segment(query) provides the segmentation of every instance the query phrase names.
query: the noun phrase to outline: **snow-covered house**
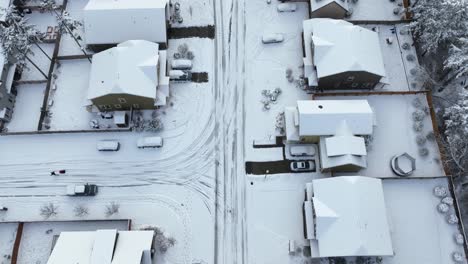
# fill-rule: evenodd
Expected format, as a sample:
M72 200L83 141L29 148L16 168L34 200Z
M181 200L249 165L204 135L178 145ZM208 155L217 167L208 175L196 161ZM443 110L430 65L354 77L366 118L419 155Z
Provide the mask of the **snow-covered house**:
M349 6L347 0L310 0L311 16L313 18L328 18L341 19L345 17L349 11Z
M7 61L0 48L0 129L4 122L9 122L11 119L11 117L16 98L15 93L13 90L13 85L14 77L16 69L16 64L12 64Z
M105 263L116 264L151 264L154 250L154 231L128 231L106 230L98 230L96 231L64 232L60 234L49 258L47 264L60 264L69 263L92 264L101 264Z
M169 0L90 0L84 9L84 21L85 41L88 46L99 49L120 43L128 40L137 39L145 40L155 42L160 44L162 48L165 48L167 43L167 33L169 17Z
M354 135L371 135L373 131L374 117L373 112L367 100L299 100L296 107L285 107L285 126L286 138L288 142L311 142L315 143L319 141L321 136L335 136L341 125L345 121L349 131Z
M167 56L166 51L159 50L159 45L152 42L141 40L131 40L122 43L113 48L101 52L94 55L91 70L87 99L91 110L106 111L117 110L142 109L153 109L165 105L169 94L169 78L167 75Z
M311 255L314 258L356 256L393 256L393 250L386 210L383 187L380 179L358 176L343 176L338 177L314 180L306 185L306 200L303 205L304 206L306 238L310 241Z
M325 18L315 18L303 22L304 60L304 75L310 88L329 89L371 89L375 87L385 75L384 64L378 34L375 32L352 24L343 20L337 20Z

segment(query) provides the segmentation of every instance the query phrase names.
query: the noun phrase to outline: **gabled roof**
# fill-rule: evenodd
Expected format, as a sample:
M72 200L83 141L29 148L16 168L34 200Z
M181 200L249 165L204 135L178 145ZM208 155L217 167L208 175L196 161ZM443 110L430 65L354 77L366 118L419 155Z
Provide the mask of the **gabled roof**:
M167 42L166 26L167 16L166 7L169 0L90 0L84 9L84 27L86 44L117 44L132 39L139 39L162 43Z
M374 74L380 76L385 76L385 72L379 40L377 33L359 26L356 26L344 20L337 20L325 18L317 18L304 21L304 37L306 53L304 60L305 65L315 65L317 77L321 78L345 72L356 71L362 71Z
M312 182L313 188L313 196L312 200L316 218L316 240L311 241L317 244L312 248L317 248L319 252L313 252L312 257L366 256L386 256L393 255L393 251L387 218L382 184L380 179L357 176L344 176L331 178L315 180Z
M313 12L319 9L331 4L335 4L346 11L348 11L348 6L347 2L340 0L312 0L310 1L311 11Z
M353 135L368 135L372 134L373 128L373 112L367 100L301 100L297 102L297 106L299 117L299 136L327 136L334 135L343 121L346 121L346 123Z
M158 82L158 71L157 69L159 57L159 45L148 41L138 40L131 40L122 43L115 47L96 54L93 57L88 94L88 99L90 100L110 94L125 94L138 96L155 99L156 97Z

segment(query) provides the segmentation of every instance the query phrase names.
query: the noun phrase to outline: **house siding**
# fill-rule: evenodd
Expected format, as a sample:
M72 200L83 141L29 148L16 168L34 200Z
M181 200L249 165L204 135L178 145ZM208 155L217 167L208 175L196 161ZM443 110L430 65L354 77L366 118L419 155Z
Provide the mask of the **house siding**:
M324 18L343 19L346 15L346 11L344 8L333 2L327 5L320 8L311 13L311 17L314 18Z
M155 103L154 99L150 98L135 96L136 95L120 94L109 94L92 100L93 105L94 105L101 111L114 111L135 109L155 109L154 103Z

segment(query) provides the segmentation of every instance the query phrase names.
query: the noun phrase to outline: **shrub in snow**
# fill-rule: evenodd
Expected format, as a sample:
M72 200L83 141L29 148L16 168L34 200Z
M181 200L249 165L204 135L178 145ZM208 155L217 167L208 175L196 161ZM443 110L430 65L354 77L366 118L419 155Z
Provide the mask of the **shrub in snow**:
M455 71L454 78L459 78L464 76L468 76L468 35L464 37L457 40L458 44L452 44L449 50L448 57L444 64L445 69L450 69Z
M403 43L402 46L403 49L406 50L410 49L411 45L408 43Z
M185 56L187 53L189 49L188 44L186 43L184 43L178 46L178 51L181 55L184 59L185 57Z
M450 208L447 204L443 203L441 203L437 205L437 209L440 213L444 213L444 214L448 212Z
M446 197L442 199L441 202L446 204L449 205L453 205L454 203L454 202L453 198L449 197Z
M454 235L454 239L457 244L462 245L464 244L464 238L463 234L459 233L458 233Z
M435 142L435 135L433 131L431 131L426 135L426 139L430 142Z
M115 202L111 202L110 204L106 205L105 210L105 214L108 218L109 217L113 215L118 213L120 209L120 204L119 204Z
M190 60L193 60L195 57L194 53L192 51L188 51L186 55L186 58Z
M86 207L82 205L78 205L74 208L73 212L74 211L75 216L79 217L83 217L88 215L89 213L89 209Z
M459 221L457 216L454 214L449 214L446 219L447 221L447 223L452 224L458 224Z
M422 131L424 127L424 123L420 121L417 121L413 123L413 127L414 131L419 132L421 132Z
M181 59L181 54L177 52L178 53L174 53L173 57L175 58L173 59Z
M52 203L50 203L43 205L40 209L40 215L47 219L51 217L56 216L58 213L58 206L57 206Z
M416 137L416 141L419 146L421 146L425 144L427 140L425 136L421 135L417 135Z
M166 253L168 249L172 247L176 244L176 240L175 238L170 236L166 233L159 227L155 226L151 226L147 225L148 226L143 226L139 228L139 230L154 231L155 239L155 245L157 250L161 253Z
M260 101L263 105L263 110L269 110L271 107L270 103L271 104L276 104L279 96L282 92L281 88L277 87L279 88L275 88L273 91L264 89L261 93L264 98Z
M413 54L409 54L406 56L406 60L411 62L415 60L415 56Z
M365 145L368 152L371 150L372 150L373 135L366 135L365 137L364 135Z
M278 131L280 135L284 135L285 131L285 125L284 112L279 112L277 116L276 117L276 122L275 127L277 131Z
M428 148L424 147L420 148L419 148L418 152L420 156L425 157L429 155L429 151Z
M465 263L465 259L462 253L458 252L454 252L452 255L453 260L458 263Z
M446 187L442 186L436 186L433 191L434 195L437 197L446 197L448 193L448 191Z
M290 83L294 82L293 72L291 68L287 68L286 71L286 78Z

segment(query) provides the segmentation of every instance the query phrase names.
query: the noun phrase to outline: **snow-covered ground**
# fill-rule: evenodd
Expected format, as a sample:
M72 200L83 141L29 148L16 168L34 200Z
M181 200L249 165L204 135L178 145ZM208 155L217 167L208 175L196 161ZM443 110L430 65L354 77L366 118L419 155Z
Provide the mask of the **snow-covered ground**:
M19 251L17 263L20 264L43 263L47 263L48 258L52 249L54 236L58 236L62 231L94 231L98 229L107 229L128 230L127 221L83 221L81 222L49 222L25 223L24 226Z
M70 35L67 33L62 35L59 52L59 56L74 55L84 55L80 47ZM70 16L76 20L83 22L83 9L89 1L87 0L72 0L68 1L66 9ZM85 48L84 39L84 27L78 27L75 34L83 39L79 40L81 45ZM93 53L88 50L85 51L89 54Z
M7 124L7 128L9 132L18 132L37 131L39 119L45 91L45 84L24 84L22 85L17 85L17 95L12 117L11 121Z
M191 0L177 0L172 2L172 4L175 5L175 3L180 3L180 8L181 12L180 14L183 19L183 23L178 23L176 22L171 24L172 27L197 27L201 26L214 25L214 10L213 5L211 0L199 0L195 1Z
M361 20L384 21L392 21L399 20L403 18L403 1L401 0L394 1L386 0L360 0L355 3L350 3L350 7L352 8L352 15L346 19L353 20ZM395 8L398 8L400 12L398 14L394 14L393 12Z
M245 145L246 151L245 160L258 160L257 152L261 153L263 160L276 160L261 150L255 151L252 146L254 140L272 140L277 134L275 127L275 119L278 113L282 112L285 106L293 106L297 100L312 98L286 79L285 73L288 68L292 69L296 79L302 72L302 59L303 55L302 48L302 21L308 17L308 5L304 3L297 3L299 9L293 13L279 13L273 4L269 5L263 0L246 1L246 30L245 79L245 130ZM278 87L282 89L282 93L279 97L277 104L273 104L269 111L264 111L261 103L262 97L262 90L272 90ZM261 41L263 34L280 33L286 35L283 43L264 45Z
M425 115L423 122L423 130L419 133L414 130L413 125L413 113L419 109L423 109L428 107L426 98L424 94L417 95L383 95L361 96L350 96L316 97L320 100L333 99L345 99L343 100L363 99L367 99L375 114L376 126L374 126L374 131L367 155L368 168L358 172L359 175L382 178L396 176L392 171L389 164L392 157L405 152L416 158L416 169L412 176L423 177L435 177L445 175L441 161L439 150L436 141L427 140L422 146L429 150L428 156L420 156L419 151L420 147L415 140L418 135L425 137L433 131L430 115ZM420 108L415 108L413 105L416 99L422 104Z
M434 196L433 191L436 186L443 186L448 189L448 178L436 178L438 179L411 180L396 180L388 179L383 182L385 201L387 209L387 214L389 222L393 248L395 253L394 257L385 257L383 263L387 264L408 263L425 263L429 264L454 263L452 256L453 253L458 252L464 255L464 251L463 247L455 243L455 235L459 233L458 225L449 225L446 220L446 215L439 213L436 208L441 199ZM453 207L450 212L453 213Z
M3 264L10 264L11 262L11 257L14 244L16 236L18 225L19 224L13 223L1 223L0 226L0 236L1 240L0 247L0 263Z

